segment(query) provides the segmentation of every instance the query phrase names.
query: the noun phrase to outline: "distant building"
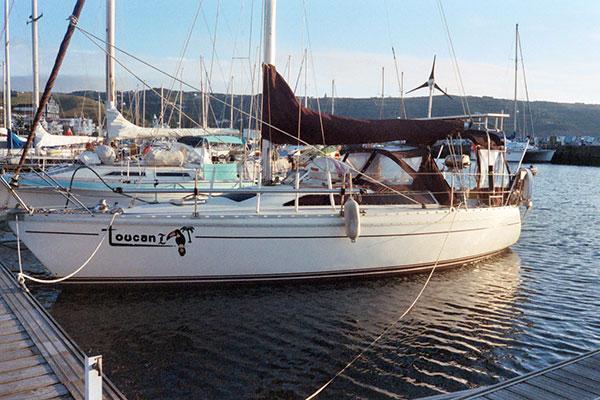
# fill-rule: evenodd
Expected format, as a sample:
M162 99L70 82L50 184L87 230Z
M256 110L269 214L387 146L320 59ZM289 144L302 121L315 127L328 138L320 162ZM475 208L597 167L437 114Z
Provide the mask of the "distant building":
M42 115L43 118L49 121L54 121L59 119L59 115L60 109L58 102L51 97L46 105L44 113ZM34 107L32 103L26 104L23 103L13 106L12 111L13 113L27 116L31 119L34 115L35 111Z
M92 120L87 118L76 117L78 118L61 118L58 122L62 125L63 129L63 133L66 133L69 128L74 135L85 135L89 136L93 133L95 126Z

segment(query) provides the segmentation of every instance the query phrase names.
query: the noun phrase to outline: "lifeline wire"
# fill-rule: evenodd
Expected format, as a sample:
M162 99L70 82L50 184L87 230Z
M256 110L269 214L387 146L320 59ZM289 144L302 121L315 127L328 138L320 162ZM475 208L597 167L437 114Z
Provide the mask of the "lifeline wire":
M23 273L21 258L20 245L19 246L20 240L19 234L18 215L16 218L16 231L17 235L18 257L19 267L20 271L18 275L18 281L23 287L26 279L28 279L34 282L39 283L50 284L59 283L68 279L72 277L81 271L92 259L96 254L100 248L109 231L113 224L116 217L119 213L114 213L108 226L105 232L100 241L93 252L88 258L80 267L70 274L64 277L51 280L46 280L35 278Z
M455 220L455 218L459 210L454 208L449 211L454 212L454 215L438 255L435 263L426 281L418 294L414 300L402 315L394 322L389 326L365 348L328 381L316 391L305 399L307 400L311 400L315 398L334 380L339 376L374 345L378 341L412 310L424 292L430 281L438 265L442 252L445 247L448 238Z

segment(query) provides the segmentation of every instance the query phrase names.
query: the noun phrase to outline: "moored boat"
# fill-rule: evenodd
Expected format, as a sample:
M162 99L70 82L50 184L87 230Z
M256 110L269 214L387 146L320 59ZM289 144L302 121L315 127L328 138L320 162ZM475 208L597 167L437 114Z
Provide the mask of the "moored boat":
M39 212L19 217L19 237L56 278L67 276L81 266L98 249L86 266L69 282L138 283L161 282L238 282L366 276L418 271L464 264L492 255L514 244L520 235L521 217L518 205L528 201L524 187L528 180L526 171L509 177L499 138L492 133L465 130L462 121L450 120L419 121L405 120L364 121L316 113L301 106L274 67L267 65L265 69L264 113L269 124L263 124L263 137L269 137L272 144L282 144L297 140L306 143L319 143L321 120L331 144L405 140L405 146L396 149L367 148L348 152L342 161L347 169L330 170L325 182L319 185L308 179L298 170L286 184L233 190L225 195L207 199L204 203L142 205L123 210L107 208L95 214L70 212ZM452 167L440 172L429 150L430 145L441 139L451 139L459 136L472 140L477 149L477 162L471 175ZM350 196L358 204L352 217L346 214ZM299 135L287 135L290 126L301 126ZM9 226L16 231L17 221L12 221Z

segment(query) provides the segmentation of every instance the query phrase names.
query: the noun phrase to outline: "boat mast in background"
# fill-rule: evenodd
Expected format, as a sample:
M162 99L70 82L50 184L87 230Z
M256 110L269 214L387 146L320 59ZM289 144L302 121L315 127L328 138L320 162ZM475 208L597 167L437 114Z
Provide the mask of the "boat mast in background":
M276 0L265 0L264 7L265 24L264 25L264 63L270 65L275 65L276 24ZM270 142L266 138L262 138L262 150L261 152L262 162L263 182L272 182L271 159L271 153L272 151Z
M518 76L518 51L519 37L518 24L516 24L515 47L515 69L514 92L514 104L513 127L513 133L516 135L518 127L517 126L518 105L517 98L517 90L518 84L517 86Z
M37 110L39 103L39 83L38 60L38 35L37 22L43 14L38 17L37 6L37 0L32 0L32 12L31 16L32 34L32 61L33 83L33 105L35 110Z
M6 115L5 126L8 131L9 136L12 127L11 118L12 120L11 111L11 98L10 75L10 67L9 34L9 1L5 0L5 78L6 86L5 84L6 100L5 105ZM10 137L8 140L11 141Z
M384 109L384 89L385 89L384 85L385 75L385 70L383 66L382 68L382 87L381 100L380 115L380 119L384 118L383 117Z
M332 84L331 101L331 113L332 115L335 114L335 80L332 80Z
M115 5L114 0L106 0L107 28L107 45L106 68L106 94L107 92L106 103L107 107L114 107L116 98L115 93L115 83L114 72L115 68L114 55L114 41Z

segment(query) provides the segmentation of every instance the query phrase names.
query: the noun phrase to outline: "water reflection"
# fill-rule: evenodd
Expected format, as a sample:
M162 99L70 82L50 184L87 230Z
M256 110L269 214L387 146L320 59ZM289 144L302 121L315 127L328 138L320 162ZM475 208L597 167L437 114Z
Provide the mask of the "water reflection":
M404 277L323 283L209 288L168 288L63 290L59 287L32 287L36 295L74 339L89 353L103 353L109 377L131 398L303 398L321 386L395 320L413 300L427 278L423 274ZM323 398L411 398L489 384L546 366L600 346L600 305L597 294L600 290L600 231L596 224L600 210L599 168L540 165L534 195L534 206L525 221L520 241L509 251L484 262L452 270L436 272L427 290L413 311L318 397ZM30 253L24 252L25 263L40 275L45 273ZM14 250L0 249L2 259L17 267Z
M426 277L419 275L391 279L269 286L161 288L64 290L56 299L51 312L87 351L104 353L109 373L123 391L149 397L265 397L269 398L305 396L327 380L402 313L418 293ZM453 270L436 273L423 297L411 314L328 389L322 398L335 398L350 393L354 395L402 397L468 386L470 382L492 381L504 367L496 362L507 355L512 343L521 330L514 324L516 294L520 280L518 255L510 250L490 260Z

